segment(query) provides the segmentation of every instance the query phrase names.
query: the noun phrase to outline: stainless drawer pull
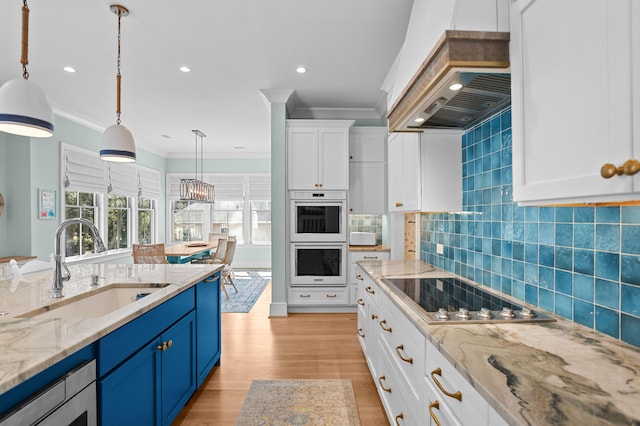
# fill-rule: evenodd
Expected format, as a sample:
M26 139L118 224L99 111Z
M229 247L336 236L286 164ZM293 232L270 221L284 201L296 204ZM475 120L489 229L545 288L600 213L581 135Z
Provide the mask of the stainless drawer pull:
M405 357L402 353L404 350L404 345L402 344L395 348L397 353L401 360L402 360L408 363L413 364L413 358L411 357Z
M383 381L387 380L385 375L383 375L378 378L378 380L380 385L382 390L391 394L392 390L389 386L387 389L383 383Z
M362 281L364 280L363 276L361 274L357 274L356 277L357 280Z
M430 404L429 403L428 409L431 417L434 421L437 426L441 426L441 425L438 419L433 411L434 407L435 409L439 409L439 402L440 401L436 400L435 401Z
M386 327L386 319L379 322L380 325L383 330L391 333L392 331L392 327Z
M462 399L462 395L460 391L456 391L455 393L451 393L444 389L444 388L435 376L437 375L442 377L442 373L441 368L437 368L431 372L431 376L433 380L437 386L445 395L458 400L459 401L463 400Z
M365 288L365 291L371 294L375 294L375 291L371 288L373 287L369 286Z
M378 257L376 256L364 256L364 259L372 259L370 260L378 259Z

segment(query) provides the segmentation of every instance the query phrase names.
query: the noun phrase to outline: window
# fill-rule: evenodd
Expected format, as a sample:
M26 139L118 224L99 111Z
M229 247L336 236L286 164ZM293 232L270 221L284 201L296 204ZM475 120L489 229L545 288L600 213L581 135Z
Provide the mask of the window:
M155 201L150 199L140 198L138 200L138 220L137 227L138 233L137 244L150 244L154 242L155 226Z
M213 207L212 221L211 226L211 232L236 236L238 244L243 244L249 239L244 237L243 221L244 215L244 203L242 200L234 201L226 201L216 201Z
M95 224L98 209L96 199L96 194L76 191L65 191L65 218L84 218ZM74 224L67 227L65 237L66 245L65 256L76 256L93 253L94 247L94 237L92 233L81 224Z
M173 219L173 240L177 242L193 241L198 240L204 240L204 221L205 207L208 211L209 204L194 203L179 201L173 201L172 215Z
M168 205L172 212L171 222L173 242L178 242L196 240L206 240L209 233L219 233L235 236L239 244L271 244L271 195L270 191L271 179L269 174L256 174L242 175L237 174L207 174L203 177L205 181L214 185L216 197L215 204L204 204L178 201L180 178L185 175L167 175L167 194L168 200L173 199Z
M129 202L129 198L124 196L108 195L107 198L107 241L105 242L108 250L112 250L125 249L129 247L129 219L131 210Z

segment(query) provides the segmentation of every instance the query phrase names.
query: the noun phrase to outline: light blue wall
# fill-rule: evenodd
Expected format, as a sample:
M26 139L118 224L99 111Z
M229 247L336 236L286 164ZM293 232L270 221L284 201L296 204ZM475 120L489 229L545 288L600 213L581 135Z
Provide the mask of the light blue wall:
M53 236L60 221L63 196L61 189L60 156L60 147L63 143L98 152L101 133L67 119L55 116L55 132L52 138L32 139L0 133L0 191L8 200L4 215L0 216L0 257L16 255L33 255L43 260L48 260L53 250ZM42 220L38 218L38 189L51 189L56 191L58 216L55 220ZM138 148L137 153L137 164L158 170L164 175L166 167L166 159ZM165 209L159 209L159 219L161 224L165 223ZM164 241L164 226L160 226L160 238ZM162 180L162 194L166 185Z
M508 294L549 311L640 347L640 206L520 207L512 199L511 111L507 109L465 133L463 140L463 210L474 214L465 215L445 213L421 215L421 258L427 262ZM444 244L444 255L436 254L436 244Z

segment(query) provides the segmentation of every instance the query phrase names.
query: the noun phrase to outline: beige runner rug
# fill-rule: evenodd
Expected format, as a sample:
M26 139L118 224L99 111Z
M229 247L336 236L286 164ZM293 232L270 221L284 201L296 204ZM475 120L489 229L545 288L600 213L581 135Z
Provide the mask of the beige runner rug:
M322 426L327 425L356 426L360 424L353 388L350 379L325 379L323 380L253 380L236 422L236 426L256 426L305 425Z

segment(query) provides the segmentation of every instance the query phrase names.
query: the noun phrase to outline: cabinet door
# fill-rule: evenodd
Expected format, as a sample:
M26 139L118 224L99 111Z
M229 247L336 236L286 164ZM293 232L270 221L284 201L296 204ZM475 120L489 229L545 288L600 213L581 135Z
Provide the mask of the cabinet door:
M620 165L632 157L631 130L632 111L631 70L631 0L619 1L595 0L588 2L577 0L556 1L550 0L529 0L511 3L511 19L513 175L513 192L515 201L529 201L542 200L551 203L625 199L623 195L632 192L632 179L624 176L604 180L600 175L601 166L605 163Z
M349 190L348 136L348 129L321 129L319 131L319 182L323 190Z
M99 411L100 425L141 425L160 424L161 414L161 351L156 348L161 345L160 339L156 339L144 347L124 363L98 382Z
M163 348L161 365L162 375L161 399L162 403L162 425L170 425L195 391L196 387L196 340L195 313L191 312L181 320L162 334L160 344ZM166 350L163 349L166 343Z
M318 133L316 129L312 128L287 128L287 165L288 189L319 189L318 166Z
M352 127L349 137L349 159L353 162L385 162L385 149L387 133L386 127Z
M220 291L220 274L216 273L215 275L197 284L196 289L196 315L197 337L197 386L200 387L215 364L219 361L221 352L221 340L220 303L219 299Z
M401 133L390 136L388 146L388 179L389 203L388 208L389 212L418 211L421 209L421 184L420 161L420 135L417 133Z
M355 163L350 163L349 180L349 212L353 214L383 214L386 212L385 205L385 163Z

